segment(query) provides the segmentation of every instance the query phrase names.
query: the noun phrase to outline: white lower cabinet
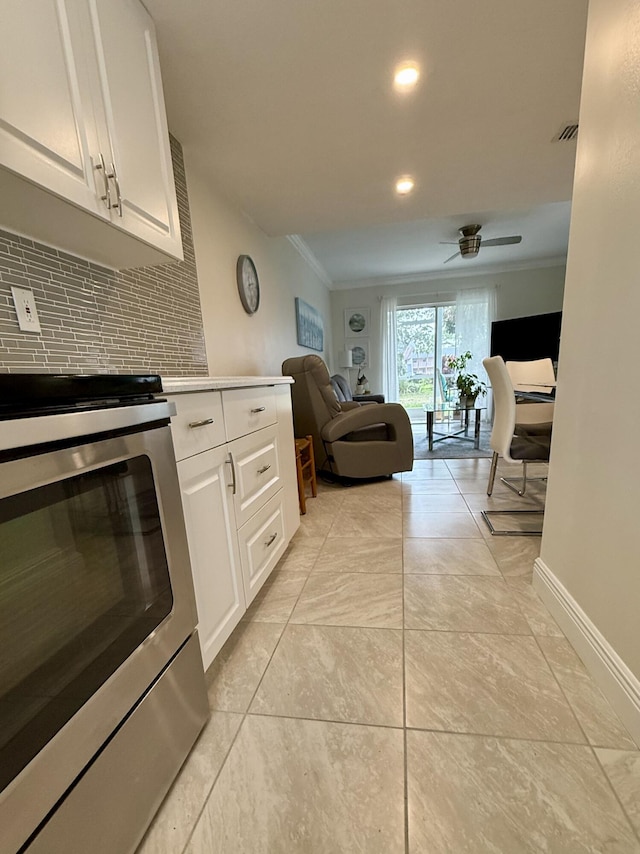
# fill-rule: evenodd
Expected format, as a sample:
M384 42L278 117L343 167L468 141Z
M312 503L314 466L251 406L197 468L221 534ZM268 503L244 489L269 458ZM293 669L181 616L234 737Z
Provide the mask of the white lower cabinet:
M236 388L169 395L177 410L172 426L199 620L199 634L204 666L208 668L281 557L299 524L298 500L289 385L271 387Z
M231 495L229 453L225 445L196 455L177 464L187 531L199 620L199 636L205 669L210 664L245 611L245 597L242 583L234 513Z

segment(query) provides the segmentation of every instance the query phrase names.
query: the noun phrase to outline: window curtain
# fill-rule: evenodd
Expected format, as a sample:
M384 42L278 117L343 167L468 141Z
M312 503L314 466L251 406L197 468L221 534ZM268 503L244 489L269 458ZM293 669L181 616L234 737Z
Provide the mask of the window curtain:
M382 297L381 302L381 334L382 392L387 402L398 402L399 396L397 365L397 347L396 324L397 297Z
M496 294L495 288L473 288L459 291L456 296L456 350L457 356L469 350L473 354L473 358L467 365L467 371L475 374L488 385L488 377L481 361L490 355L490 346L491 324L495 318ZM487 408L485 414L485 420L491 420L492 400L490 389L485 400Z

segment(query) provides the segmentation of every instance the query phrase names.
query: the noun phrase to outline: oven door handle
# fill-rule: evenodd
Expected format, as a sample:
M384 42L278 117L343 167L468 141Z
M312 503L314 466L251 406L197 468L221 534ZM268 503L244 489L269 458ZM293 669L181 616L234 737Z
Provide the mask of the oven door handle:
M225 462L231 466L232 483L227 485L228 487L232 487L232 494L235 495L236 493L236 475L234 462L233 457L231 452L229 452L228 458Z

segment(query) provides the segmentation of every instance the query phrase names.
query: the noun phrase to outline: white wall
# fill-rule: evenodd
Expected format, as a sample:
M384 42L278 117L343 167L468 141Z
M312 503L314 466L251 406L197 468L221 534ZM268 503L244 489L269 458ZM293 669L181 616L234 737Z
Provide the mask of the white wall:
M332 372L348 373L338 365L338 352L344 349L344 310L348 308L369 307L371 311L370 358L370 367L366 372L373 393L381 389L380 299L384 296L408 297L414 295L435 298L449 298L454 302L456 292L462 288L496 287L496 320L559 311L562 307L565 267L560 266L460 277L453 277L401 284L380 285L336 290L331 292L331 312L333 333ZM356 372L351 370L352 387L355 381Z
M319 311L324 317L325 349L323 356L331 351L331 335L329 291L287 239L268 237L235 207L226 201L210 182L205 168L185 145L184 154L209 371L210 375L280 375L282 361L287 357L316 352L297 345L294 298L300 297ZM236 262L240 254L250 254L257 268L261 294L259 311L253 316L246 315L239 298L236 283Z
M637 730L640 734L640 551L639 528L640 500L640 454L638 446L640 396L635 392L640 311L640 257L635 246L636 225L640 220L640 6L636 0L590 0L589 15L566 284L558 387L541 561L568 592L609 648L634 674Z

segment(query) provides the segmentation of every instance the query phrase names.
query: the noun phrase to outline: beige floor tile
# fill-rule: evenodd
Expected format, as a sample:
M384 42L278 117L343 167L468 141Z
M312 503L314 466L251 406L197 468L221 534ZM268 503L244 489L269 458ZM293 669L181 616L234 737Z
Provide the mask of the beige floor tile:
M246 711L284 628L283 623L247 622L241 621L232 634L206 673L210 707L214 709L239 712Z
M407 726L418 728L580 743L584 737L533 637L481 634L460 634L440 632L406 631L405 635L406 709Z
M628 749L635 749L635 744L605 697L592 679L568 640L563 638L539 637L538 641L549 664L554 672L591 744L598 747Z
M370 491L364 490L349 490L340 508L340 515L346 515L363 510L383 516L389 513L398 514L402 509L402 490L396 489Z
M402 628L402 578L401 574L327 573L313 573L309 578L291 617L291 623L389 628Z
M242 619L260 622L283 623L287 622L308 576L307 573L284 571L286 572L274 572L264 585Z
M604 770L624 808L638 835L640 835L640 753L627 751L606 749L596 749L595 752Z
M516 577L507 577L506 581L511 592L518 604L534 635L564 637L563 633L538 595L529 580Z
M488 476L490 470L491 462L491 458L476 458L472 459L457 459L447 460L445 464L454 477L484 477Z
M326 537L332 525L334 520L339 512L339 508L316 506L312 505L311 502L307 502L307 514L300 516L300 525L296 534L296 540L303 537L316 538L322 538Z
M586 854L591 851L612 854L637 854L640 846L590 750L580 746L409 731L407 735L409 815L409 847L412 854L539 854Z
M488 535L485 540L494 557L502 574L506 577L523 577L531 579L533 571L533 564L540 553L541 537L499 537ZM486 531L486 524L480 521L480 523Z
M401 730L250 715L245 720L191 840L186 854L346 854L404 854L404 805L403 738Z
M310 572L325 541L325 537L318 537L294 537L276 567L276 571L285 571Z
M530 634L531 631L505 581L501 578L477 577L442 575L404 575L404 624L407 629L464 632L480 632L504 634Z
M213 712L147 832L136 854L166 854L170 852L182 852L195 825L201 810L212 788L215 779L243 719L241 715L218 712Z
M397 630L295 625L288 625L251 705L250 712L378 725L403 726L402 632Z
M470 492L464 494L464 498L467 508L472 511L491 510L503 511L508 510L536 510L543 509L543 505L530 496L525 496L521 497L510 491L506 493L496 491L490 496L486 495L486 492L480 493Z
M404 525L403 532L404 537L462 538L478 538L482 536L475 521L470 513L446 513L408 512L404 514L403 521Z
M404 573L447 575L485 575L502 576L488 546L479 540L415 538L405 538L403 550Z
M443 479L448 481L452 480L452 476L443 461L442 467L418 467L416 463L421 461L414 462L414 469L410 472L404 472L402 475L402 484L414 483L421 481L429 481L439 479Z
M441 478L434 480L418 480L402 483L402 492L403 496L418 495L460 495L459 490L454 480Z
M409 494L404 497L403 508L404 512L466 512L468 508L464 498L459 494Z
M353 509L348 512L341 511L335 518L328 534L329 537L350 537L373 538L389 537L400 538L402 534L402 513L400 507L389 510L383 513L369 510L366 501L363 501L362 509Z
M402 573L402 540L394 538L329 537L325 542L315 563L314 572L356 572L379 573Z
M486 495L486 491L488 482L488 474L487 476L467 477L459 477L455 478L455 482L459 490L462 494L479 493Z

